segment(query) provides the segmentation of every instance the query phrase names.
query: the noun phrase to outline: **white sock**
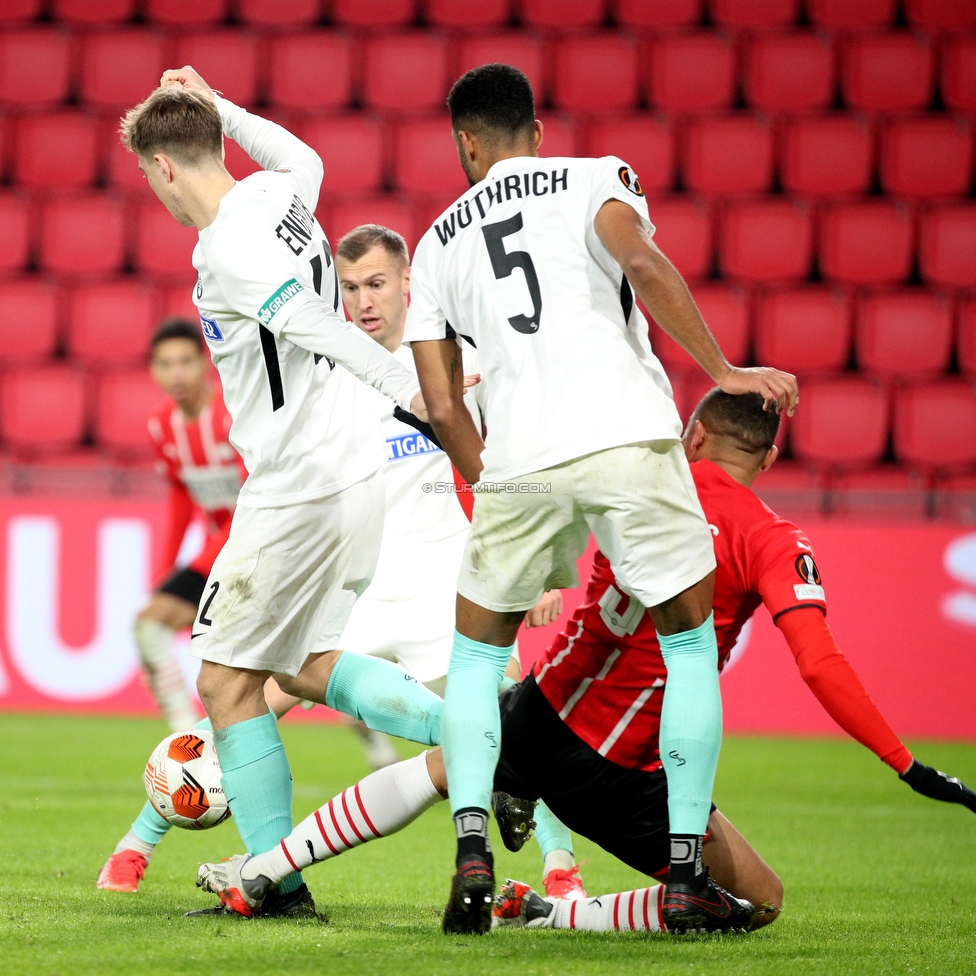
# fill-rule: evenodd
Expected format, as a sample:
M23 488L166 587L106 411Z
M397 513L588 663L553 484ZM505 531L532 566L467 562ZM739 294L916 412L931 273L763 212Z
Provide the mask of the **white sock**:
M116 846L112 854L117 854L126 850L134 850L143 855L148 862L152 855L156 845L147 842L141 839L131 828Z
M554 907L549 927L560 929L573 929L587 931L663 931L661 908L665 886L658 885L648 888L568 902L559 900L552 900Z
M174 630L156 621L149 619L137 619L133 629L134 638L143 663L148 685L164 717L174 732L182 731L194 726L200 717L192 703L181 671L172 650Z
M275 884L291 873L335 856L371 840L397 832L442 798L431 780L424 754L378 770L335 797L304 820L284 840L269 851L250 859L244 873L248 879L263 875Z
M557 870L570 871L575 865L575 861L573 853L565 850L558 849L551 851L545 855L544 861L543 876L547 875L553 870Z

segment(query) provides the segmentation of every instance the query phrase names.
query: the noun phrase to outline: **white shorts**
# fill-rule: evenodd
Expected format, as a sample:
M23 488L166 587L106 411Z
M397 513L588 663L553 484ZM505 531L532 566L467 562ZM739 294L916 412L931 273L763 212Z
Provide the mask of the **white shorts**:
M680 441L662 440L608 449L501 484L513 486L511 490L476 492L472 525L458 583L458 593L479 606L502 613L530 610L549 589L578 586L576 562L586 547L591 530L622 588L646 607L655 607L703 579L716 567L711 536Z
M367 588L375 569L382 535L385 504L384 480L378 473L329 497L278 508L251 508L241 505L235 510L229 538L215 560L192 632L191 656L235 668L297 674L310 653L335 648L359 594Z

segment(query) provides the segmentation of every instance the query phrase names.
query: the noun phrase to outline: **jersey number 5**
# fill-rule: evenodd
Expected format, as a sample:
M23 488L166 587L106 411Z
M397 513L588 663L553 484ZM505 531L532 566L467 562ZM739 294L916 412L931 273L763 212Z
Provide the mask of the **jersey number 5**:
M533 305L531 317L521 314L509 317L508 321L516 331L526 334L532 334L539 330L542 306L541 291L539 281L531 256L525 251L506 252L503 239L521 230L523 226L523 215L519 212L509 219L492 224L484 225L482 229L494 275L499 280L510 276L515 268L522 268Z

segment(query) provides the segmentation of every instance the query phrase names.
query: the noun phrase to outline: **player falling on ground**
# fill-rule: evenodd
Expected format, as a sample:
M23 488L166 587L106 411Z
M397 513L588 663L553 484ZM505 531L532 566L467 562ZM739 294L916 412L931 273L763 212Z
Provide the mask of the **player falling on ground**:
M231 438L248 470L227 542L215 561L192 632L191 654L203 660L197 688L212 724L229 804L248 850L270 849L290 829L292 788L288 761L262 689L273 673L285 692L363 717L375 707L382 715L375 727L421 741L430 738L425 719L432 694L391 663L333 653L357 596L368 584L377 560L385 496L379 470L384 462L378 419L358 378L424 418L417 378L338 314L339 294L328 242L314 216L323 170L317 154L287 131L217 96L191 67L163 74L160 88L122 120L122 137L158 197L179 222L200 231L192 262L198 273L194 297L232 419ZM263 169L237 184L223 165L223 134L235 139ZM298 874L284 880L276 893L280 913L313 910L311 897Z
M635 306L634 290L657 320L727 392L761 392L769 408L792 411L798 395L794 377L772 369L735 369L727 363L678 273L653 242L646 200L637 177L621 159L537 158L543 127L535 120L532 89L522 72L505 65L487 65L469 72L454 85L448 100L459 156L472 188L435 222L416 248L405 340L412 345L433 429L465 480L481 484L458 585L456 628L443 719L445 758L458 839L456 870L444 923L445 931L484 932L489 926L494 883L487 833L487 814L500 732L496 690L525 611L548 589L576 586L576 564L592 531L627 592L649 607L671 678L662 714L662 749L671 782L672 884L665 911L673 924L699 924L705 905L724 898L702 869L701 854L721 736L721 708L711 610L714 562L711 540L680 444L680 423L667 379L649 346L646 323ZM487 448L462 405L459 336L476 345L487 394Z
M584 603L527 679L501 697L502 751L494 785L518 796L544 797L568 825L639 871L664 879L669 869L667 782L658 748L662 693L668 675L652 621L641 605L623 594L605 557L598 554ZM916 761L886 723L834 641L825 618L826 606L810 542L795 525L775 515L749 490L756 476L774 462L778 416L763 411L759 396L730 396L715 390L701 401L683 438L705 514L714 530L717 557L715 611L721 664L725 663L745 622L763 602L786 637L803 676L827 711L843 728L883 759L918 793L976 810L976 795L960 782ZM413 807L395 785L398 767L391 767L346 790L300 824L278 847L259 857L240 856L201 868L198 881L246 915L278 876L402 828L442 795L446 784L437 750L407 762L399 775L414 776ZM663 891L658 887L570 903L543 900L525 885L510 883L498 894L496 916L501 923L595 930L659 930L662 925ZM772 922L782 905L783 887L777 876L717 809L711 813L702 856L716 880L734 896L761 907L752 928ZM748 923L752 911L729 903L736 928ZM718 927L721 919L710 918L704 928Z
M175 317L162 323L151 341L151 372L167 397L148 418L148 428L157 456L157 465L169 482L168 519L161 583L135 621L133 632L149 687L166 721L174 732L193 727L199 717L172 649L175 632L192 626L214 558L226 540L241 484L246 474L239 456L227 439L231 421L220 392L208 379L209 364L198 325ZM206 520L207 537L201 550L186 568L174 568L187 530L196 512Z

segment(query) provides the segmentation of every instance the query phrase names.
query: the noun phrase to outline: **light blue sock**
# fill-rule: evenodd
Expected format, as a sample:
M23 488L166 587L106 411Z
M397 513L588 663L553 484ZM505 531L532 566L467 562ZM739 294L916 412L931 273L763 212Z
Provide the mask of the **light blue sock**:
M343 652L333 668L326 691L325 702L328 706L365 722L369 728L427 745L440 745L440 729L443 700L401 667L383 659Z
M512 646L500 647L471 640L455 631L454 640L441 721L443 751L449 787L452 814L469 807L489 811L495 769L500 751L501 725L498 704L498 688L512 652Z
M503 675L502 679L499 685L498 691L499 697L506 691L517 683L515 680L507 676Z
M554 851L561 850L574 854L571 832L552 812L542 799L538 801L533 817L536 822L535 837L544 857Z
M263 853L271 849L292 830L292 782L288 760L277 727L275 715L269 711L265 715L233 724L214 733L215 745L222 771L222 785L232 810L233 818L248 852L252 854ZM294 892L303 882L301 875L295 872L282 881L278 889L282 893Z
M704 835L709 817L712 791L722 737L722 705L719 685L718 652L712 614L698 629L669 636L657 635L668 674L660 721L660 753L667 777L670 834Z

